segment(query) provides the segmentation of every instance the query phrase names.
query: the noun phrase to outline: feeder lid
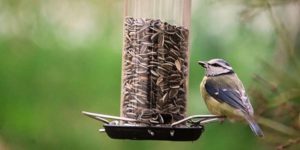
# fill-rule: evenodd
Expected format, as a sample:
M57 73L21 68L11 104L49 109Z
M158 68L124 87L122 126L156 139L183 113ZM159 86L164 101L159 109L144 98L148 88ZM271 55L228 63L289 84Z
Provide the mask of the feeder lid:
M138 126L110 125L106 124L104 125L105 131L110 138L115 139L122 139L143 140L160 140L179 141L194 141L198 139L204 130L203 126L195 127L167 127L145 126Z

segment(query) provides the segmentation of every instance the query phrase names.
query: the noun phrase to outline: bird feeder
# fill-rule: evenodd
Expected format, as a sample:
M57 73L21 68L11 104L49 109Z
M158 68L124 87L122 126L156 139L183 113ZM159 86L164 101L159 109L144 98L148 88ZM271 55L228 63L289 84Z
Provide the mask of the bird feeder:
M123 38L122 65L121 100L120 113L120 117L86 112L82 112L86 115L95 119L102 121L105 129L99 129L106 132L111 138L120 139L153 140L192 141L199 138L204 129L203 124L209 122L218 120L218 117L213 115L198 115L187 117L186 112L188 88L189 66L189 43L191 8L191 0L125 0Z

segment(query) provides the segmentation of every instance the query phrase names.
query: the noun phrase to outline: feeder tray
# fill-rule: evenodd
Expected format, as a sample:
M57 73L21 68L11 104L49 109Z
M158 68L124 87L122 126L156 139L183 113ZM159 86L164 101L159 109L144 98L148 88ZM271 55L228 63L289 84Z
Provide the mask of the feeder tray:
M202 133L204 129L202 126L198 127L194 127L190 128L186 127L154 127L148 126L150 127L138 126L130 126L110 125L104 125L105 130L107 134L110 138L117 139L122 139L143 140L160 140L181 141L194 141L198 139Z
M120 139L143 140L157 140L180 141L194 141L198 139L204 131L204 124L221 120L222 116L208 115L196 115L185 118L174 123L168 126L146 126L127 124L121 124L120 121L124 121L131 122L140 123L140 121L134 119L107 115L88 112L81 112L91 118L92 118L100 121L104 123L103 128L98 130L101 132L106 132L109 137L113 139ZM112 121L107 120L112 118Z

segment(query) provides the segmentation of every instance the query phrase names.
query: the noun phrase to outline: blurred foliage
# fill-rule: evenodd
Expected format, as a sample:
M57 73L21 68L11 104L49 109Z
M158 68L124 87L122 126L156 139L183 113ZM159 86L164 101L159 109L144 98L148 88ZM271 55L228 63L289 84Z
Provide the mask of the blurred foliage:
M104 134L100 134L96 131L100 126L97 122L84 116L79 112L85 110L114 115L119 115L119 106L121 70L122 30L122 0L109 0L105 1L85 0L20 1L15 0L0 0L0 146L0 150L43 149L139 149L192 149L207 149L211 150L228 149L265 149L284 148L299 149L299 111L299 53L299 26L295 22L299 21L299 1L292 0L288 1L273 0L268 2L257 0L248 1L244 0L212 1L193 1L191 48L190 53L190 69L188 114L202 114L208 112L200 96L198 87L203 75L203 70L197 65L196 61L218 57L226 59L231 63L249 91L257 113L260 117L266 135L266 139L259 139L254 136L246 124L238 123L209 124L201 138L194 142L141 141L111 140Z
M258 121L260 123L266 128L266 138L264 139L267 144L276 145L278 150L285 149L300 149L300 84L299 80L300 68L299 52L300 36L300 21L298 17L297 20L298 27L291 29L291 22L288 21L294 18L293 17L285 16L278 17L276 10L274 10L274 6L270 2L266 1L265 8L268 12L274 29L277 35L277 47L274 51L278 55L274 55L272 59L262 61L262 67L266 70L260 74L254 74L254 83L251 88L251 94L254 99L256 99L256 106L258 106L257 113L259 114ZM293 10L292 6L285 6ZM299 13L295 15L299 17ZM291 17L287 19L285 17ZM287 20L287 22L283 21Z

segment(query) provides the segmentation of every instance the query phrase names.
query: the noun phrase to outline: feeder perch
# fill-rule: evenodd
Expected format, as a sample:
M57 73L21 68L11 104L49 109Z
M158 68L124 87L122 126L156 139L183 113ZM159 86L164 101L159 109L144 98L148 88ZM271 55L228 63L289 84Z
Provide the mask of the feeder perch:
M121 139L144 140L158 140L181 141L194 141L198 139L204 130L204 125L208 123L222 120L222 117L213 115L194 115L175 122L169 126L133 126L129 124L122 125L121 123L122 121L138 123L145 123L134 119L114 116L107 115L88 112L83 111L82 113L87 116L94 119L98 120L104 123L103 128L99 129L99 132L106 132L109 137L113 139ZM184 127L176 127L176 126L184 124Z
M220 116L206 115L198 115L187 117L186 112L188 87L189 65L189 40L190 28L191 0L125 0L123 38L122 63L121 105L120 110L120 117L100 114L87 112L82 112L86 115L104 123L104 129L100 129L101 132L106 132L109 137L117 139L154 140L191 141L198 139L204 130L203 125L209 122L219 120Z

